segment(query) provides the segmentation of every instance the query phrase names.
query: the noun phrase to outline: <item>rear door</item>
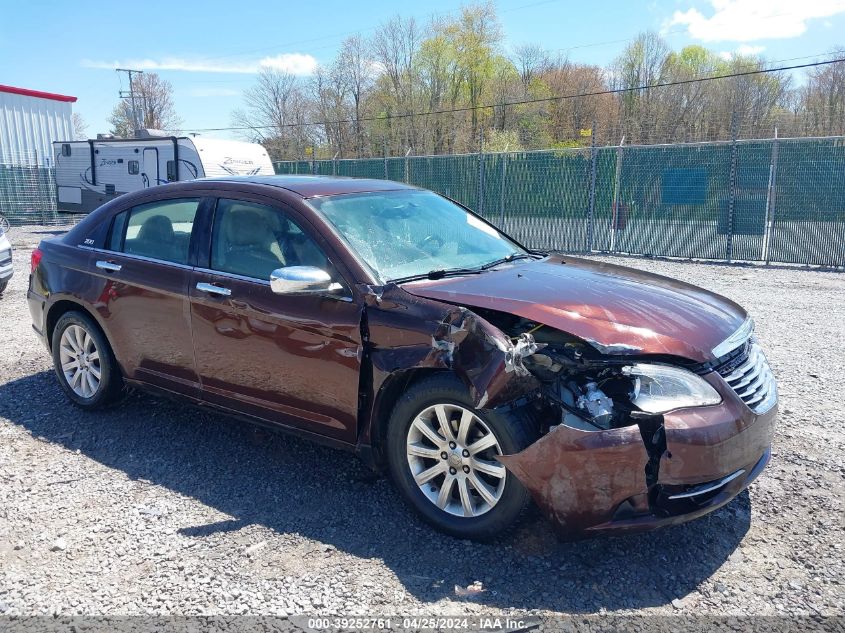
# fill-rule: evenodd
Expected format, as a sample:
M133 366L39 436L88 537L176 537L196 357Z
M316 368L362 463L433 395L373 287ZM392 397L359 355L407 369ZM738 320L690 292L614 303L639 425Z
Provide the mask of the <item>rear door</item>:
M193 227L202 199L195 197L167 199L135 206L115 215L104 250L95 251L95 273L108 280L98 301L97 309L106 322L115 353L127 378L142 381L161 388L193 397L199 397L199 382L194 362L188 294L191 277L189 254Z
M337 271L326 251L302 220L277 204L245 199L221 198L217 204L210 237L210 253L204 269L196 269L190 287L194 347L204 400L249 415L348 442L356 439L361 346L360 330L361 308L352 298L348 283ZM345 289L338 293L273 294L269 281L271 271L287 265L314 265L328 271Z

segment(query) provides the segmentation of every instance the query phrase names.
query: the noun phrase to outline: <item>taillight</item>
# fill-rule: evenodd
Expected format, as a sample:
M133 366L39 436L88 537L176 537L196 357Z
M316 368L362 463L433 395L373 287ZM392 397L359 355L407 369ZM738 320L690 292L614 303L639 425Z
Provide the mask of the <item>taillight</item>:
M43 254L41 250L36 248L32 251L31 256L31 272L34 272L38 266L42 258Z

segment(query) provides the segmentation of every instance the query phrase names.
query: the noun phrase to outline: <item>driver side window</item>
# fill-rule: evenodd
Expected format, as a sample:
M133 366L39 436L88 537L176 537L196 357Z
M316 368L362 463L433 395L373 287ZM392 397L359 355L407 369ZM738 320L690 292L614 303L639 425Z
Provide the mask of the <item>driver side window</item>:
M321 248L296 224L280 209L255 203L230 199L218 199L212 233L211 269L267 281L273 270L288 266L313 266L326 271L335 279L337 275Z

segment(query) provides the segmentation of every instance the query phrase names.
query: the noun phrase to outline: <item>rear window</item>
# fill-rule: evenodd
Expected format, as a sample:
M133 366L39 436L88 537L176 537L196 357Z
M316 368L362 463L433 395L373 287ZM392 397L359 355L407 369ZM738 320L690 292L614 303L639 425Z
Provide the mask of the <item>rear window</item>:
M115 216L108 242L110 250L181 264L187 264L191 232L199 203L199 199L178 199L155 202L134 207Z

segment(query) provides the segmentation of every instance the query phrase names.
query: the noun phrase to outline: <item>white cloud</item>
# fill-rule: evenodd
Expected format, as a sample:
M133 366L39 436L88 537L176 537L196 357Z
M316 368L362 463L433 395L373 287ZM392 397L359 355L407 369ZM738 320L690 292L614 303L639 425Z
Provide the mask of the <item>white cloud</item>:
M745 57L757 56L765 50L765 46L742 44L733 51L722 51L717 54L724 60L729 60L734 57L738 56Z
M287 72L296 75L308 75L313 73L318 64L315 58L309 54L293 53L285 53L250 61L221 63L213 59L166 57L158 59L147 58L109 61L89 60L83 60L81 65L92 68L107 68L126 67L149 71L172 71L241 74L255 74L265 67Z
M730 41L745 42L766 39L777 39L798 37L807 31L807 20L833 16L845 12L845 0L802 0L798 3L794 0L710 0L713 11L709 18L693 7L685 11L676 11L668 21L666 26L685 25L688 33L692 38L702 41Z

